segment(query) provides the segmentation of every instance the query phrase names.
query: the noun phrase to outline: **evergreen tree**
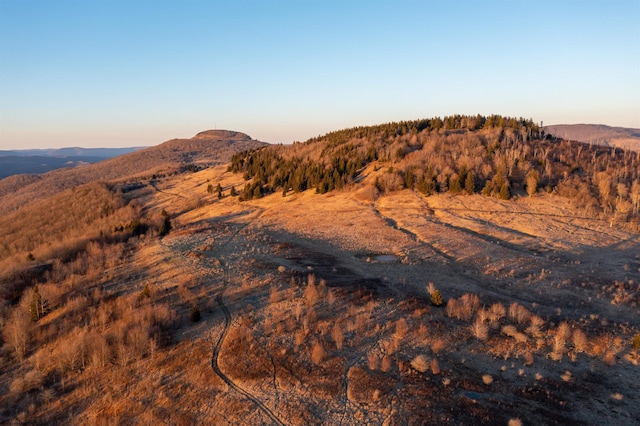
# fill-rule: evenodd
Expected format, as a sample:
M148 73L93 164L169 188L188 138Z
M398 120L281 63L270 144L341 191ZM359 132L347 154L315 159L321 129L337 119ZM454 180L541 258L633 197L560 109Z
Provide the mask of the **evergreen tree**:
M467 174L465 181L465 190L468 194L472 194L475 193L475 177L473 172L471 171L470 170Z
M408 189L413 189L415 180L415 172L413 167L409 167L406 172L404 176L404 187Z
M490 196L492 193L493 189L493 185L491 181L489 180L487 180L485 185L481 192L483 196Z
M457 194L461 192L461 187L460 180L459 176L455 175L449 179L449 192L453 194Z
M237 194L236 190L234 186L231 186L230 192L230 196L237 196Z
M527 175L526 180L526 189L529 196L531 196L535 195L537 191L538 179L538 175L535 169L531 169Z
M172 228L170 218L167 212L163 209L161 213L162 218L162 222L158 230L158 234L161 236L164 236L168 234Z
M432 168L428 166L426 173L420 176L418 181L417 186L418 191L422 193L426 196L430 196L436 192L436 188L435 179Z
M431 294L431 299L430 297L431 303L435 306L442 306L443 304L443 299L441 294L439 290L434 290Z
M252 198L257 199L261 198L262 197L262 193L260 185L256 185L254 190L253 191Z
M150 298L151 296L151 292L148 283L146 283L143 289L140 294L140 297L143 298Z
M507 200L511 198L511 194L508 182L506 180L500 188L499 194L499 198L503 200Z
M221 199L223 195L222 196L222 191L223 191L220 183L219 182L216 188L216 193L218 198Z
M200 321L201 317L201 313L200 313L199 309L195 303L194 303L191 308L190 313L190 319L192 322L196 322Z

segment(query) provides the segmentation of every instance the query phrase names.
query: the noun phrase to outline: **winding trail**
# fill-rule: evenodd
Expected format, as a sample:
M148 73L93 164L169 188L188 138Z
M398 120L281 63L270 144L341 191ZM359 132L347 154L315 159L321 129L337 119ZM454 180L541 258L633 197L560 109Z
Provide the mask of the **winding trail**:
M220 369L219 364L219 359L222 346L230 328L232 319L230 309L224 304L223 295L228 285L228 266L220 259L219 259L224 271L224 279L222 288L215 299L217 303L224 315L224 328L218 339L213 346L212 352L211 365L214 372L217 375L230 387L254 403L266 416L270 418L273 424L284 426L285 424L278 418L274 412L270 409L259 399L239 386ZM222 245L226 245L236 236L239 231L232 235L230 239Z
M220 294L216 297L216 301L223 313L225 318L224 328L222 333L213 347L211 364L213 370L227 385L253 402L260 410L272 420L274 424L285 426L284 423L265 405L258 399L248 392L241 388L223 372L221 370L218 363L221 347L228 332L231 322L231 313L222 300L222 293L226 286L226 278L225 280L225 284Z

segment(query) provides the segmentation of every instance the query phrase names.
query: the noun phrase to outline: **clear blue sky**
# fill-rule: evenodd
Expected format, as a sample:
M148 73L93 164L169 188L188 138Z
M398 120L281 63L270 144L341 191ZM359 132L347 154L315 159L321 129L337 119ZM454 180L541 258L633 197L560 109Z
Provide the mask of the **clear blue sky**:
M190 137L200 131L213 128L239 130L263 141L289 143L346 127L453 114L499 114L529 118L549 124L570 123L596 123L640 128L640 1L616 1L404 1L291 1L241 0L219 1L101 0L64 1L0 0L0 149L76 146L118 146L153 145L174 137Z

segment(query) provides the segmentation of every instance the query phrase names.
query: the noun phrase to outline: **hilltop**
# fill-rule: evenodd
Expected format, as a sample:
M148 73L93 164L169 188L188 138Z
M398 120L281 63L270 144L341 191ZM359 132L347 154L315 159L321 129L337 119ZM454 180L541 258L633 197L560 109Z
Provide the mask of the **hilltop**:
M188 169L192 170L228 162L232 155L237 152L266 145L266 143L251 139L248 135L237 132L221 130L209 130L189 139L173 139L158 145L82 167L57 170L35 176L14 176L0 181L0 214L5 214L31 202L51 196L66 189L93 182L118 180L141 176L176 173Z
M166 142L164 150L184 160L167 169L141 168L126 177L93 181L22 205L0 218L0 280L3 347L0 352L0 422L64 423L289 424L633 424L640 399L640 320L637 314L640 291L640 234L638 228L638 153L568 141L548 135L531 120L494 116L453 116L340 130L290 146L259 144L242 134L202 132L193 138ZM199 142L217 139L232 152L236 144L250 145L217 163L197 155Z

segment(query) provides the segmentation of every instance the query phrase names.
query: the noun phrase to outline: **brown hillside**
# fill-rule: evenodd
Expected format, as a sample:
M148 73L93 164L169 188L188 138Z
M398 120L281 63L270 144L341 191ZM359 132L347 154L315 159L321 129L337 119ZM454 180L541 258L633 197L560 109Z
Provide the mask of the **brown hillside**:
M248 135L237 132L221 130L211 130L201 133L190 139L173 139L159 145L83 167L57 170L43 174L36 178L21 176L16 176L0 181L0 214L5 214L33 201L47 197L66 189L97 181L111 181L138 175L151 175L155 173L172 173L190 165L201 167L227 163L233 154L241 151L266 145L266 143L251 139Z
M364 424L521 425L636 424L640 376L640 232L629 224L635 212L605 212L574 202L581 194L570 186L591 184L577 179L594 175L588 168L599 167L598 197L607 203L633 195L635 158L602 146L597 149L561 141L534 139L532 149L544 152L528 156L525 134L488 128L475 132L426 129L400 136L394 126L387 126L388 132L354 137L351 131L302 144L264 149L234 159L245 168L239 174L225 164L187 173L159 174L125 182L90 183L23 207L0 222L0 248L0 295L0 424L152 424L279 425ZM478 176L493 182L491 164L516 161L504 174L518 183L525 166L538 167L552 190L527 191L515 185L509 200L470 188L451 192L461 155ZM423 164L442 177L433 191L412 190L409 171ZM259 184L263 176L268 181L244 199L243 186ZM313 178L332 187L323 193L309 183ZM271 164L282 165L275 175L266 170ZM353 158L365 159L353 172ZM189 143L173 142L184 152Z

